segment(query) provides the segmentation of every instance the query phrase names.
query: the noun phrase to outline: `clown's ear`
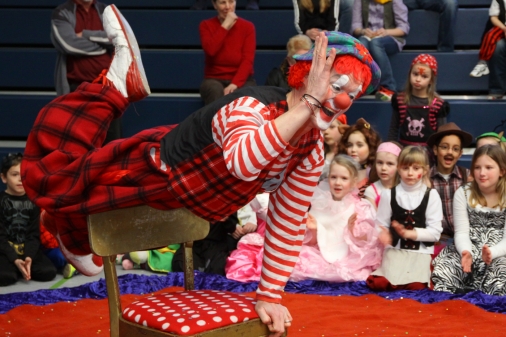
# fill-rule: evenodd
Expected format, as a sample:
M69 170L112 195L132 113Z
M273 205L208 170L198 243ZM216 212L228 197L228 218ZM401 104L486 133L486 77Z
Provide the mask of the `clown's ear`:
M342 135L344 135L344 133L351 127L348 125L346 125L342 124L344 125L339 125L338 128L339 133Z

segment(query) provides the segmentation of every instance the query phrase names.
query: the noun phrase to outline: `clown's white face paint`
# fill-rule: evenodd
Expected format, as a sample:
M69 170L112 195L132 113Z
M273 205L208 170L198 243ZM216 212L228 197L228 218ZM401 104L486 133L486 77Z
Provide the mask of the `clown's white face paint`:
M328 93L326 99L322 102L323 108L316 112L315 111L316 124L320 130L326 130L336 118L346 112L350 107L353 101L362 90L362 82L357 81L348 75L337 74L334 69L332 70L330 80Z

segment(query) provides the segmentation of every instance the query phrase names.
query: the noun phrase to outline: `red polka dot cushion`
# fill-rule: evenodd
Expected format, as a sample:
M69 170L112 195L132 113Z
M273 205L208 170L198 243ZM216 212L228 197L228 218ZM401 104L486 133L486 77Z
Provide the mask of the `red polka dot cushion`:
M258 318L254 308L256 301L252 298L242 295L228 292L211 290L193 291L162 293L131 303L124 309L122 315L125 320L159 330L181 335L191 335L236 323Z

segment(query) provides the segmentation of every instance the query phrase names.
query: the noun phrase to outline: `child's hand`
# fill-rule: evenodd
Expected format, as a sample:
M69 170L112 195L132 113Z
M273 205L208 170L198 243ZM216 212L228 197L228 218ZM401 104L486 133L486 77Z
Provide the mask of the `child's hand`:
M416 240L417 238L417 234L415 230L410 230L406 229L404 225L402 225L398 222L395 220L391 221L391 225L400 237L405 240Z
M353 213L348 220L348 226L349 230L353 235L353 231L357 217L357 213Z
M242 226L238 225L237 224L235 231L232 233L231 234L232 237L237 240L241 238L241 237L246 234L243 231L243 230Z
M27 258L29 257L25 258L30 261L28 261L29 262L28 269L26 268L27 262L27 261L24 261L20 259L16 259L14 262L14 263L21 273L24 279L26 280L30 280L30 274L31 258Z
M484 264L489 265L492 261L492 253L488 245L484 245L482 248L482 260L486 263Z
M359 240L367 240L367 235L357 236L353 233L357 218L357 213L353 213L348 220L348 229L352 236Z
M253 223L249 222L242 227L242 232L243 230L244 235L256 231L257 227L257 225Z
M306 220L306 225L307 229L314 231L318 230L317 229L317 220L309 213L308 212L307 222Z
M470 252L466 250L462 252L461 262L462 268L465 273L470 273L471 271L472 260L472 256Z
M378 237L379 241L385 246L391 246L392 244L392 237L389 230L385 227L384 226L380 226L381 231Z

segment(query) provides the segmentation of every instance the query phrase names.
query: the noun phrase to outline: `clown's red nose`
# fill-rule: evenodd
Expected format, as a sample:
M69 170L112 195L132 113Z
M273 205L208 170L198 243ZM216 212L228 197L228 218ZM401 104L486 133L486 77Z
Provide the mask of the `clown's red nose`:
M336 105L336 107L342 110L344 110L348 109L351 105L352 103L350 98L348 94L344 92L342 93L340 93L335 96L334 101Z

